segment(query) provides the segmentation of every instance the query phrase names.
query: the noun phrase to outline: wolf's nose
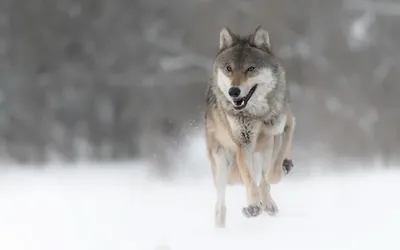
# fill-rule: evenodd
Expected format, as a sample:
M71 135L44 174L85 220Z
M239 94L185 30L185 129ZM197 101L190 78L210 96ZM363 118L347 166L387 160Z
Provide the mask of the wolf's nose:
M234 97L238 97L240 94L241 90L237 87L231 87L228 92L229 96Z

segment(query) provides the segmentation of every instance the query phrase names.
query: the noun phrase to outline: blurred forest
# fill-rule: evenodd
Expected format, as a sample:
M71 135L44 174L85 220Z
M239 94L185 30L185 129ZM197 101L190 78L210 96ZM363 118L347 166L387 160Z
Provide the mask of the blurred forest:
M237 33L249 34L260 24L270 32L273 49L286 67L297 124L293 148L293 158L305 158L331 157L370 162L378 157L388 164L400 161L400 2L393 0L255 0L251 1L237 0L132 0L1 0L0 8L0 160L24 163L43 163L55 160L73 162L81 160L123 160L137 158L151 159L162 162L169 151L177 148L181 139L193 128L202 128L204 93L210 75L213 58L217 51L220 28L227 26Z

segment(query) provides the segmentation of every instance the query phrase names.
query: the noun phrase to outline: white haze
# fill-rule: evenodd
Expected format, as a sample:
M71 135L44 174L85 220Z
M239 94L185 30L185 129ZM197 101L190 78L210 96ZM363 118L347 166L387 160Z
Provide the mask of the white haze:
M275 218L265 214L250 220L242 217L241 208L245 203L244 188L239 186L229 187L227 195L227 229L214 229L213 218L215 195L204 151L204 145L201 140L189 146L180 158L178 177L172 181L163 181L148 173L145 163L97 164L93 163L59 167L55 165L43 170L4 168L0 173L0 249L5 250L172 250L217 250L255 249L358 250L374 249L391 250L400 249L400 243L397 238L400 227L400 171L371 168L349 172L335 173L324 171L324 165L315 166L320 172L312 174L300 174L302 166L297 165L293 173L285 178L283 182L273 187L272 194L280 209L280 213Z

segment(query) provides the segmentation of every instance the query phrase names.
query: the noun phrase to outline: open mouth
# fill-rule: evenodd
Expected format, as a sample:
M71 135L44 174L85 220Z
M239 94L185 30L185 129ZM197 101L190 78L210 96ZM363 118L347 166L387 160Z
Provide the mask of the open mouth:
M245 97L239 98L233 98L233 106L235 110L241 110L246 107L247 103L252 96L255 91L257 87L257 84L251 88L249 92Z

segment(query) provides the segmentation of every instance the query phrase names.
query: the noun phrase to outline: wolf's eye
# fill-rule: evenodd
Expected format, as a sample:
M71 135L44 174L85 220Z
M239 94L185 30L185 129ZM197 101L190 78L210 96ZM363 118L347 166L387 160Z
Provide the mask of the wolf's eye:
M250 67L246 70L249 72L251 72L255 70L255 67Z
M226 68L226 69L228 72L232 72L232 70L231 66L228 65Z

